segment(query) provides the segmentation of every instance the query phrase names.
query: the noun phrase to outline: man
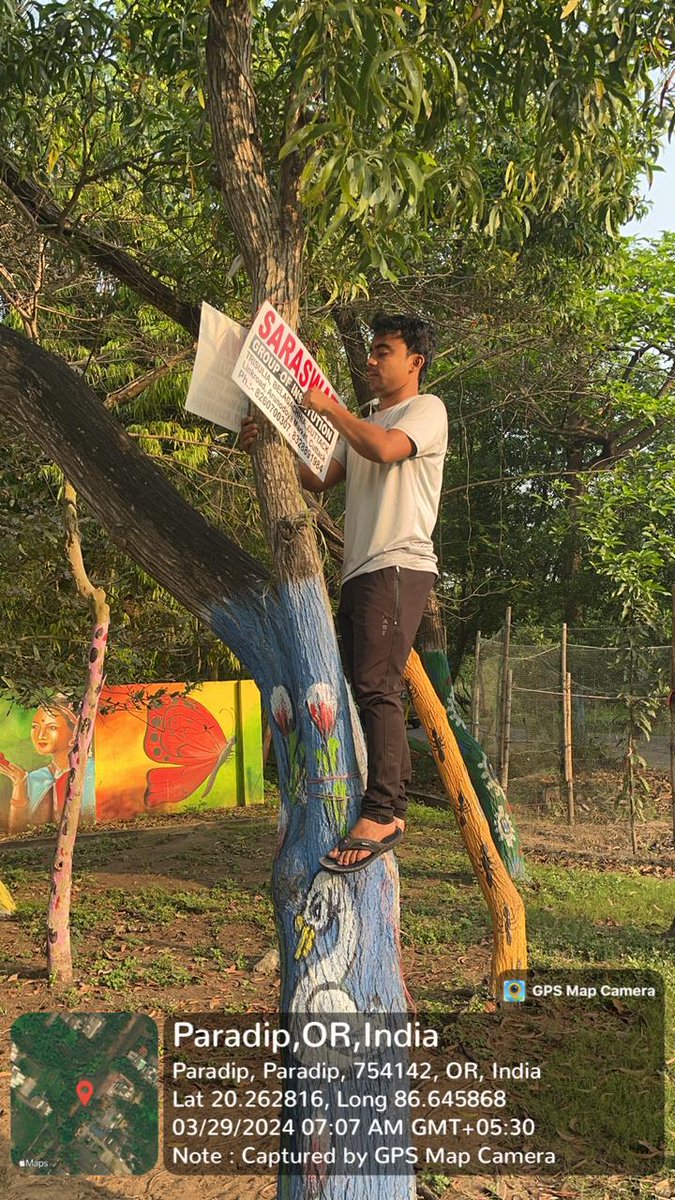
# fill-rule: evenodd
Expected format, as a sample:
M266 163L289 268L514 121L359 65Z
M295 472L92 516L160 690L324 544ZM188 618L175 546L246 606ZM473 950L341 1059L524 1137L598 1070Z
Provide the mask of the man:
M404 668L438 570L431 537L437 518L447 440L447 414L440 398L419 391L433 356L434 340L431 325L414 316L379 314L373 322L373 340L368 361L368 381L376 399L367 418L358 418L314 387L305 394L302 404L329 419L342 435L323 482L304 465L300 466L301 483L308 490L318 494L347 478L342 589L338 617L346 673L352 684L364 727L368 754L368 779L360 816L348 835L321 862L327 869L340 873L362 869L402 838L407 804L405 789L412 773L401 693ZM242 421L241 446L248 451L259 430L253 417Z

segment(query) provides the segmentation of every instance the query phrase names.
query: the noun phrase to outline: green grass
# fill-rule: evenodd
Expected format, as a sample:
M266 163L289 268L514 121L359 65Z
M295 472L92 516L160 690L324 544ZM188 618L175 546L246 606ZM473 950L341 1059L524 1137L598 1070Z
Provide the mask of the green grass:
M195 950L195 957L198 961L207 963L214 966L222 973L230 973L233 967L239 971L245 970L249 963L250 956L245 955L242 951L225 950L218 946L207 945Z
M89 966L90 977L95 984L116 992L126 992L131 989L148 983L167 988L192 984L197 981L197 976L183 965L175 954L168 950L162 950L151 964L145 964L134 954L121 956L117 959L101 956L95 959Z
M673 905L673 880L626 871L621 872L557 867L529 862L531 884L519 887L526 907L530 967L571 970L598 967L651 969L663 976L666 995L666 1060L675 1058L675 944L662 936L672 923ZM434 831L433 839L409 837L401 870L402 904L402 936L404 944L433 948L440 955L449 950L453 954L492 936L488 910L477 882L466 877L471 868L450 813L413 807L410 831ZM640 1088L640 1063L631 1061L629 1045L621 1073L612 1079L615 1115L607 1138L617 1146L626 1144L629 1126L623 1127ZM455 968L445 973L441 994L437 981L429 985L427 1000L424 985L416 987L415 999L421 1009L440 1012L458 1006L452 990L462 980ZM585 1057L575 1038L574 1069L580 1096L586 1096L596 1083L592 1053ZM654 1195L648 1182L623 1177L612 1191L617 1200ZM606 1194L596 1181L574 1179L574 1197L596 1198ZM671 1076L668 1100L667 1127L675 1128L675 1087ZM481 1010L485 996L476 995L473 1003L459 1005L468 1013ZM552 1054L562 1054L560 1070L569 1065L571 1047L566 1044ZM541 1116L555 1128L556 1108Z

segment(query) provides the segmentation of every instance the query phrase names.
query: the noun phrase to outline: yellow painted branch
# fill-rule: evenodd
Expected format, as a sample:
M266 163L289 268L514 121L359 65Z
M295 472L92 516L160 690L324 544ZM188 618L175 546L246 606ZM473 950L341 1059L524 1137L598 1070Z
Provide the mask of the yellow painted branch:
M404 681L429 741L441 779L448 795L472 864L490 911L493 927L493 950L491 968L491 988L495 996L499 976L505 973L516 975L527 967L526 919L523 901L504 866L492 840L490 829L479 803L445 710L425 672L418 654L413 649L407 662Z

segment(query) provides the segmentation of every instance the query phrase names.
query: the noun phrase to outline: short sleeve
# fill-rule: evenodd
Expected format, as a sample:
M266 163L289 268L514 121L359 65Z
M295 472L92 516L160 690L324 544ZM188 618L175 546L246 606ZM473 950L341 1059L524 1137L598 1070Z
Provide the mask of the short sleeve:
M346 468L347 444L344 438L339 437L332 455L332 461L338 461L343 468Z
M416 457L434 453L445 454L447 447L448 426L446 409L439 397L430 394L418 397L415 401L392 427L404 432L414 444Z

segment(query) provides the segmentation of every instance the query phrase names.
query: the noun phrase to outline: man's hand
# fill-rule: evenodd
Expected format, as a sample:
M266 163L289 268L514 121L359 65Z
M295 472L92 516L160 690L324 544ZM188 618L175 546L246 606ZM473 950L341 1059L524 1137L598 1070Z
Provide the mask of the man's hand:
M249 454L251 453L253 445L259 433L259 427L254 416L243 416L241 423L241 429L239 441L242 450Z
M316 412L320 415L330 417L339 406L324 392L318 388L312 387L306 391L301 402L302 406Z
M376 463L387 464L404 460L415 453L415 444L403 431L396 428L389 430L355 416L345 407L335 403L331 398L319 389L314 387L309 389L303 396L302 405L328 419L350 445L363 457Z

